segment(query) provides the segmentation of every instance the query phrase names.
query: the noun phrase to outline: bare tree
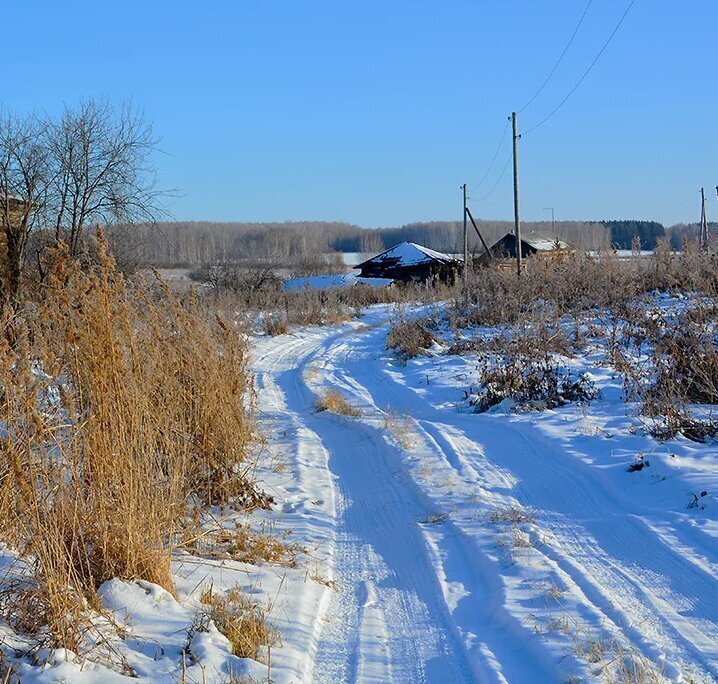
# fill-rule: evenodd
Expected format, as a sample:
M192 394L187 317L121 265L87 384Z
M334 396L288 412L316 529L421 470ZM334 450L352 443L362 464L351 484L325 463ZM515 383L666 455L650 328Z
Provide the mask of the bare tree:
M97 224L130 224L143 221L153 221L163 213L159 202L163 194L156 189L154 168L151 162L151 155L156 145L151 126L140 112L127 102L117 109L104 100L99 101L90 99L81 103L77 109L66 108L60 120L49 127L49 153L54 165L54 171L51 192L53 219L52 223L56 241L63 240L68 244L71 256L75 256L82 250L87 227Z
M150 160L156 144L151 127L142 114L126 102L117 109L105 101L87 100L74 109L66 108L60 119L0 112L0 224L5 244L0 245L0 302L18 304L21 292L21 279L27 256L28 242L36 228L45 228L37 244L66 242L71 256L76 256L84 249L89 228L97 224L106 224L112 228L117 244L136 246L135 241L120 239L121 230L139 222L153 221L164 213L159 202L164 194L156 189L154 168ZM133 257L133 249L126 249L127 254Z
M53 171L48 152L47 139L48 130L47 123L35 115L20 117L14 114L5 112L0 117L0 224L5 241L0 280L0 302L8 302L16 306L20 294L21 280L30 234L42 221L46 210Z

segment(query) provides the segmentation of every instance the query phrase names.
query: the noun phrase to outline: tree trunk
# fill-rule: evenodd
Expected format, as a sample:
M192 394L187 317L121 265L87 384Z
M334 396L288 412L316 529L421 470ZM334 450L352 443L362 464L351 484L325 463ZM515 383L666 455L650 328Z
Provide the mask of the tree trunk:
M7 253L7 280L4 295L5 299L13 308L17 308L21 289L21 276L24 258L24 242L21 232L10 227L6 231Z

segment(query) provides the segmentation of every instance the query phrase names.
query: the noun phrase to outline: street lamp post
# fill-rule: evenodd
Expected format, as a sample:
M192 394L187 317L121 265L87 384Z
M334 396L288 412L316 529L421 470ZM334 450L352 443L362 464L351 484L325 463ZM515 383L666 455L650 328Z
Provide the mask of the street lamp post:
M555 236L555 212L554 207L548 207L543 209L543 211L551 211L552 219L552 232Z

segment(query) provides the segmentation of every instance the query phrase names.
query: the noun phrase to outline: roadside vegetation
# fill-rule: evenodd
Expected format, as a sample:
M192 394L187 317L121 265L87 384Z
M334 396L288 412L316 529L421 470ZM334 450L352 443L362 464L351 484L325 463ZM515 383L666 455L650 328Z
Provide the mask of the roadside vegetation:
M88 632L92 632L99 585L113 578L148 580L174 594L171 566L172 552L180 543L181 524L195 509L228 504L242 508L270 505L269 499L253 484L249 455L258 438L250 405L244 401L250 391L245 340L233 326L210 316L192 299L180 301L162 282L129 284L118 271L101 234L93 263L83 267L62 247L50 252L46 285L37 301L28 301L21 312L4 317L0 374L4 431L0 477L0 515L3 521L2 541L24 558L30 573L22 578L21 600L2 602L7 621L32 629L40 643L82 652ZM33 620L21 612L29 605Z
M327 411L337 414L353 417L358 417L362 415L361 410L350 404L346 398L337 390L327 390L318 396L315 403L316 408L318 412Z
M472 272L466 288L457 287L439 319L434 309L427 315L421 308L409 315L404 308L393 320L386 343L403 361L423 353L436 341L447 340L442 349L449 354L472 354L477 356L477 377L466 389L468 405L480 413L509 400L511 408L537 410L556 408L568 403L588 404L600 395L589 375L569 369L566 362L597 342L604 344L606 359L623 376L627 406L637 406L652 434L667 439L679 433L699 441L718 432L712 409L718 402L718 353L716 345L715 314L718 309L718 276L714 256L686 242L681 253L672 252L664 242L650 256L621 259L612 251L592 257L577 255L554 260L529 259L520 279L511 269L479 268ZM664 306L665 297L674 303Z

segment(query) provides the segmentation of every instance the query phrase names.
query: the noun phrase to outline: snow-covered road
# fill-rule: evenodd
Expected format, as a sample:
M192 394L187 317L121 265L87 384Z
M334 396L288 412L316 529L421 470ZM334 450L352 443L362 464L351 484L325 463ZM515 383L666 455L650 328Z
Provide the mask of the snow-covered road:
M713 509L686 511L690 491L716 484L716 451L683 442L659 448L645 436L631 434L607 372L604 397L589 416L573 409L518 415L499 412L476 415L457 411L472 363L455 357L422 358L402 367L385 349L388 313L379 307L358 322L257 340L253 353L260 411L290 462L292 500L284 510L316 538L325 555L317 572L327 587L320 598L287 597L280 603L288 625L297 614L307 623L285 633L285 647L275 654L277 681L285 672L308 682L562 682L572 677L599 682L619 660L634 668L635 681L718 682L718 527ZM336 389L363 412L357 419L314 410L315 397L328 389ZM625 462L653 448L651 472L626 474ZM503 512L524 511L516 520Z

